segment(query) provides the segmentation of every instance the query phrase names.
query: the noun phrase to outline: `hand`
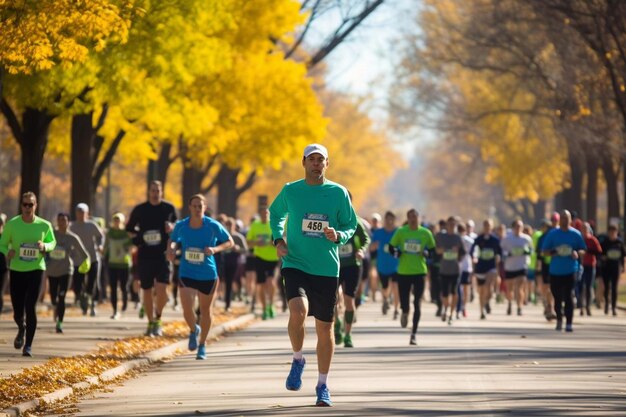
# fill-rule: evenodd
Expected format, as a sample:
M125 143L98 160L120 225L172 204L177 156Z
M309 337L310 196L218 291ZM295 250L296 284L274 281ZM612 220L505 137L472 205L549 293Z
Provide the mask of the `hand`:
M9 261L13 258L15 257L15 250L11 249L7 252L7 254L6 258L8 262Z
M37 242L37 245L40 252L44 252L45 250L45 246L44 244L41 240Z
M277 245L276 244L277 254L279 257L283 257L287 255L288 254L288 250L287 245L284 241L279 241Z
M216 252L214 248L210 247L205 247L205 249L204 251L207 256L211 256L215 254Z
M167 232L168 234L172 232L173 228L174 227L172 222L166 221L165 222L165 226L164 226L166 234Z
M572 251L572 255L571 253L572 258L576 260L579 259L579 255L578 251Z
M171 262L175 261L176 257L176 253L174 249L170 248L168 248L166 252L166 258Z
M332 242L336 242L338 239L338 235L335 229L331 227L325 227L323 230L326 237L326 238Z
M364 257L365 255L363 250L361 249L359 249L356 253L355 255L357 259L361 260L365 258Z

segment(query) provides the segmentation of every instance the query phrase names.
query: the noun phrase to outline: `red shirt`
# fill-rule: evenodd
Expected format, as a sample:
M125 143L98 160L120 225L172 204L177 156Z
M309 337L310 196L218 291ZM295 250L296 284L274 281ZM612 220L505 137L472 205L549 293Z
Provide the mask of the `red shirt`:
M583 266L595 266L597 261L596 260L596 256L602 253L602 248L599 242L596 237L592 235L588 235L588 236L584 238L587 248L584 255L582 262Z

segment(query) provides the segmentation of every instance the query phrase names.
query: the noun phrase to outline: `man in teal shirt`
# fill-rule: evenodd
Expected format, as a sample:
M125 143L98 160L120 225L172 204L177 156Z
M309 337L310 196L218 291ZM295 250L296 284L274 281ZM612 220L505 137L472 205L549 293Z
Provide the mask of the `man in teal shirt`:
M316 320L316 332L318 337L317 352L319 377L316 390L318 406L332 406L327 384L327 378L334 349L332 326L334 308L336 301L340 261L338 247L347 243L356 230L357 218L346 189L342 186L325 178L325 172L329 165L328 152L324 146L312 143L305 148L302 163L305 170L305 178L285 185L270 207L270 224L277 253L283 260L282 270L290 311L288 330L294 354L291 370L286 382L287 390L300 390L302 382L301 378L305 363L302 353L305 330L305 317L312 314Z

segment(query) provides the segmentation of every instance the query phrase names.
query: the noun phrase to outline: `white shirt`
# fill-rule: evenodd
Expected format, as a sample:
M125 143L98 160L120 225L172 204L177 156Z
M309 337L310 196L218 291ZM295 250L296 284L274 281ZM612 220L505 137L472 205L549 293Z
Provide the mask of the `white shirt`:
M511 233L506 236L501 242L502 249L505 260L504 265L505 271L517 271L527 269L530 262L530 254L533 249L533 245L531 237L523 233L517 236Z

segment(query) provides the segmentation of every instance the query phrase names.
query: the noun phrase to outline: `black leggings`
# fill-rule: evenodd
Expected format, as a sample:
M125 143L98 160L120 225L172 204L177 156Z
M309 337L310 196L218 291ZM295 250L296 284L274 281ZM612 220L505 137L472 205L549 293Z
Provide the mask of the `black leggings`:
M421 314L421 300L424 292L425 284L425 275L422 274L418 275L405 275L397 274L400 301L402 312L408 314L410 310L410 301L411 287L413 287L414 301L414 308L412 333L416 333Z
M59 321L63 321L66 306L65 303L65 299L68 287L69 281L69 274L57 277L48 276L49 286L49 290L52 304L56 306L55 311L55 315Z
M42 281L43 274L43 270L35 270L26 272L10 271L10 284L11 300L13 307L14 320L20 330L26 328L26 336L25 347L31 347L33 341L37 325L36 306ZM26 316L26 323L24 323L24 316Z
M7 270L2 268L2 265L0 265L0 314L2 314L3 306L4 290L5 278L7 275ZM0 257L4 256L4 255L0 253ZM0 260L1 264L2 260Z
M73 291L78 299L84 293L90 297L91 301L91 307L95 306L95 296L97 291L99 266L99 262L92 262L89 272L85 274L78 272L78 268L75 268L73 278ZM87 275L87 282L85 287L85 275Z
M554 309L557 317L557 321L562 321L563 315L563 302L564 304L564 312L567 324L571 325L573 321L573 292L575 281L575 274L563 275L551 275L550 280L551 291L555 301Z
M619 267L617 269L611 268L605 268L603 275L604 285L604 300L607 311L609 307L609 291L611 297L610 297L612 309L616 309L617 294L619 278L620 278Z
M117 313L117 304L118 300L117 295L118 283L120 284L120 288L122 292L122 310L125 311L127 307L128 297L128 288L129 268L119 269L109 267L108 271L111 291L111 302L113 309L113 314Z
M233 283L235 279L236 274L238 270L238 260L241 254L234 252L225 255L224 260L224 286L225 292L224 296L225 306L226 309L230 308L231 303Z

